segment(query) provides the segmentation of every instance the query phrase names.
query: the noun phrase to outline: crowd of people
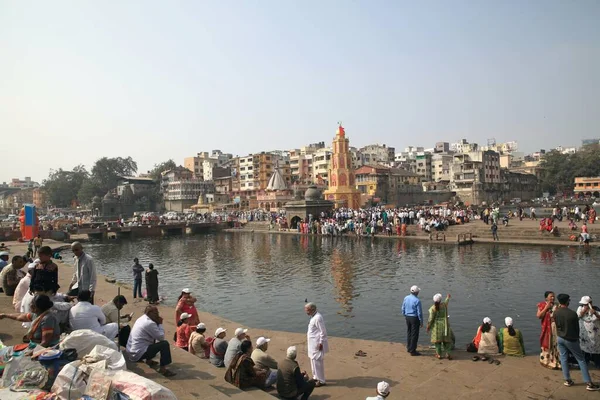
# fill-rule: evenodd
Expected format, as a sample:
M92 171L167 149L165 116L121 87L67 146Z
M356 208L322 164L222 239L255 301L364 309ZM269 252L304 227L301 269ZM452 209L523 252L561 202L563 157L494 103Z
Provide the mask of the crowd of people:
M168 377L175 374L166 368L171 362L169 343L165 341L161 318L156 307L152 303L147 307L144 314L137 320L132 328L128 325L134 314L122 315L121 311L127 303L125 296L120 295L101 307L93 303L97 280L97 274L92 257L85 253L81 243L75 241L71 246L74 262L74 273L67 292L61 294L58 276L59 270L52 258L52 249L48 246L40 246L36 251L38 258L34 260L27 256L14 255L11 263L2 268L2 279L5 295L12 296L16 313L8 313L0 314L0 319L10 319L22 322L27 331L24 338L45 347L55 346L61 340L61 335L84 329L91 330L112 340L117 340L120 345L126 347L133 361L143 360L152 366L158 365L159 372ZM153 303L158 300L158 293L153 291L152 283L156 273L151 264L146 272L146 280L149 296L148 300ZM138 280L137 258L134 270L134 280ZM159 353L161 354L160 364L151 360ZM134 296L139 293L138 285L135 285ZM28 273L22 272L25 266Z
M291 229L303 234L311 234L335 236L354 234L358 236L379 234L405 236L409 225L414 225L428 233L434 231L443 231L451 225L468 223L476 215L470 208L447 206L437 207L416 207L396 208L374 207L359 209L342 208L333 210L329 212L323 212L318 215L310 215L305 221L289 221L284 213L272 213L270 221L271 229L287 230Z
M549 291L544 294L545 300L538 304L537 318L541 320L540 350L540 362L542 366L553 369L562 369L565 386L573 386L575 382L571 379L570 368L572 364L578 363L587 391L599 391L600 386L592 382L587 366L591 361L600 369L600 308L593 306L591 296L582 296L576 311L569 309L570 297L567 293L555 296L554 292ZM425 321L419 296L421 289L415 285L410 288L410 294L405 297L401 308L407 324L407 351L412 356L420 356L417 347L420 329L426 324L426 331L431 335L431 342L435 349L435 357L439 359L446 358L452 360L451 352L456 341L448 320L448 307L451 297L449 293L444 300L441 293L433 295L433 303L429 309L429 318ZM499 365L500 361L494 357L501 355L521 357L526 355L522 332L515 327L513 319L509 316L504 319L504 327L497 328L489 317L485 317L472 340L467 347L467 352L477 352L472 361L487 361Z

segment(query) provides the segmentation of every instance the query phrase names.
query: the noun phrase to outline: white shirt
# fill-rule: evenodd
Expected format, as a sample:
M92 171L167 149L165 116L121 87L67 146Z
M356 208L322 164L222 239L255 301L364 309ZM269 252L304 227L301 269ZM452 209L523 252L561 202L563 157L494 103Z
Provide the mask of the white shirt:
M379 395L375 397L367 397L366 400L384 400L386 399L382 396Z
M70 324L73 330L90 329L100 333L103 331L101 326L105 324L106 319L100 307L87 302L79 302L70 309L69 316Z
M13 304L16 311L19 312L21 309L21 304L22 300L26 294L29 290L29 288L31 281L31 275L27 274L25 277L20 280L15 290L13 298Z
M308 353L309 358L314 359L319 359L323 357L324 353L328 353L328 342L326 329L322 315L317 311L311 318L308 325L307 335ZM324 346L322 352L318 348L320 343Z
M126 348L132 360L137 361L142 357L147 350L149 346L153 344L157 341L164 340L164 329L162 325L159 325L144 314L139 318L136 321L130 334Z

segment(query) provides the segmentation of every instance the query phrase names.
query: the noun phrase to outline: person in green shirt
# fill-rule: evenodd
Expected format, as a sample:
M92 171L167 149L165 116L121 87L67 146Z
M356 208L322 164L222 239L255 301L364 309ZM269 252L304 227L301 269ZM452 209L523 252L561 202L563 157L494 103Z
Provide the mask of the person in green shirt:
M498 336L499 348L500 352L508 356L523 357L525 356L525 351L523 339L521 331L519 329L515 329L513 325L513 319L510 317L505 317L505 323L506 327L499 330Z
M431 343L435 345L436 351L436 358L441 359L445 354L448 359L452 359L450 353L452 346L452 335L448 319L448 303L450 299L450 294L447 295L446 299L442 302L442 295L438 293L433 298L434 303L429 310L429 317L426 330L431 334Z

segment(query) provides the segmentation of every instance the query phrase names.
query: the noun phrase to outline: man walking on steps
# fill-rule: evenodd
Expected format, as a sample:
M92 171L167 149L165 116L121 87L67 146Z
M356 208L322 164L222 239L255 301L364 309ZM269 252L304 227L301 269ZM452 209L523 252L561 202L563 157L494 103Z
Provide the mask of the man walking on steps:
M416 350L419 336L419 329L423 327L423 319L422 306L418 295L421 289L415 285L410 288L410 295L406 296L402 305L402 312L405 317L407 325L407 350L411 356L420 356L421 354Z

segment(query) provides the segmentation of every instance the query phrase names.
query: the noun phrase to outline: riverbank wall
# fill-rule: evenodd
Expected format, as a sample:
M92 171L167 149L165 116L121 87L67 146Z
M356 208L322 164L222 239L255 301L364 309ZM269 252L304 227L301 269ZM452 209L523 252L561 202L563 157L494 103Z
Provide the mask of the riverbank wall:
M471 361L472 354L461 351L454 351L454 360L437 360L428 345L428 338L423 330L420 341L423 357L410 357L403 344L397 343L334 337L329 338L330 350L325 359L327 386L317 388L310 398L318 400L333 399L363 399L374 394L377 382L385 380L392 385L390 398L451 399L596 399L599 394L586 391L578 371L572 373L577 385L568 388L563 386L561 372L547 370L539 365L537 349L528 349L529 356L522 358L499 357L500 365ZM171 367L178 375L168 380L143 364L129 364L130 369L171 389L179 399L273 399L270 394L257 390L243 392L225 382L223 378L225 371L171 345L173 363ZM287 346L295 345L298 349L298 359L301 369L310 371L310 363L306 355L306 337L304 333L267 330L254 326L245 326L254 343L260 335L271 338L268 351L276 360L283 360ZM99 276L95 304L102 305L117 295L119 288L129 301L123 312L135 312L134 320L142 314L147 303L132 298L130 285L120 283L112 284L110 277ZM240 324L202 311L202 293L197 293L200 320L206 324L210 335L219 327L227 328L227 338L231 337ZM0 338L7 344L18 344L24 332L19 323L10 320L2 323ZM159 305L167 338L172 338L175 328L175 311L173 306ZM59 261L60 286L67 288L73 272L72 265ZM0 293L0 312L13 312L10 298ZM405 330L405 323L400 315L390 315L388 323ZM24 244L9 243L11 256L25 251ZM279 319L284 329L286 315L273 315L273 319ZM175 298L179 293L161 293L163 297ZM600 378L597 369L591 373L596 381ZM354 355L360 349L367 355L362 357ZM298 304L298 313L303 313L303 304ZM329 310L323 309L325 324ZM47 243L55 247L61 243ZM244 299L231 299L238 302Z

